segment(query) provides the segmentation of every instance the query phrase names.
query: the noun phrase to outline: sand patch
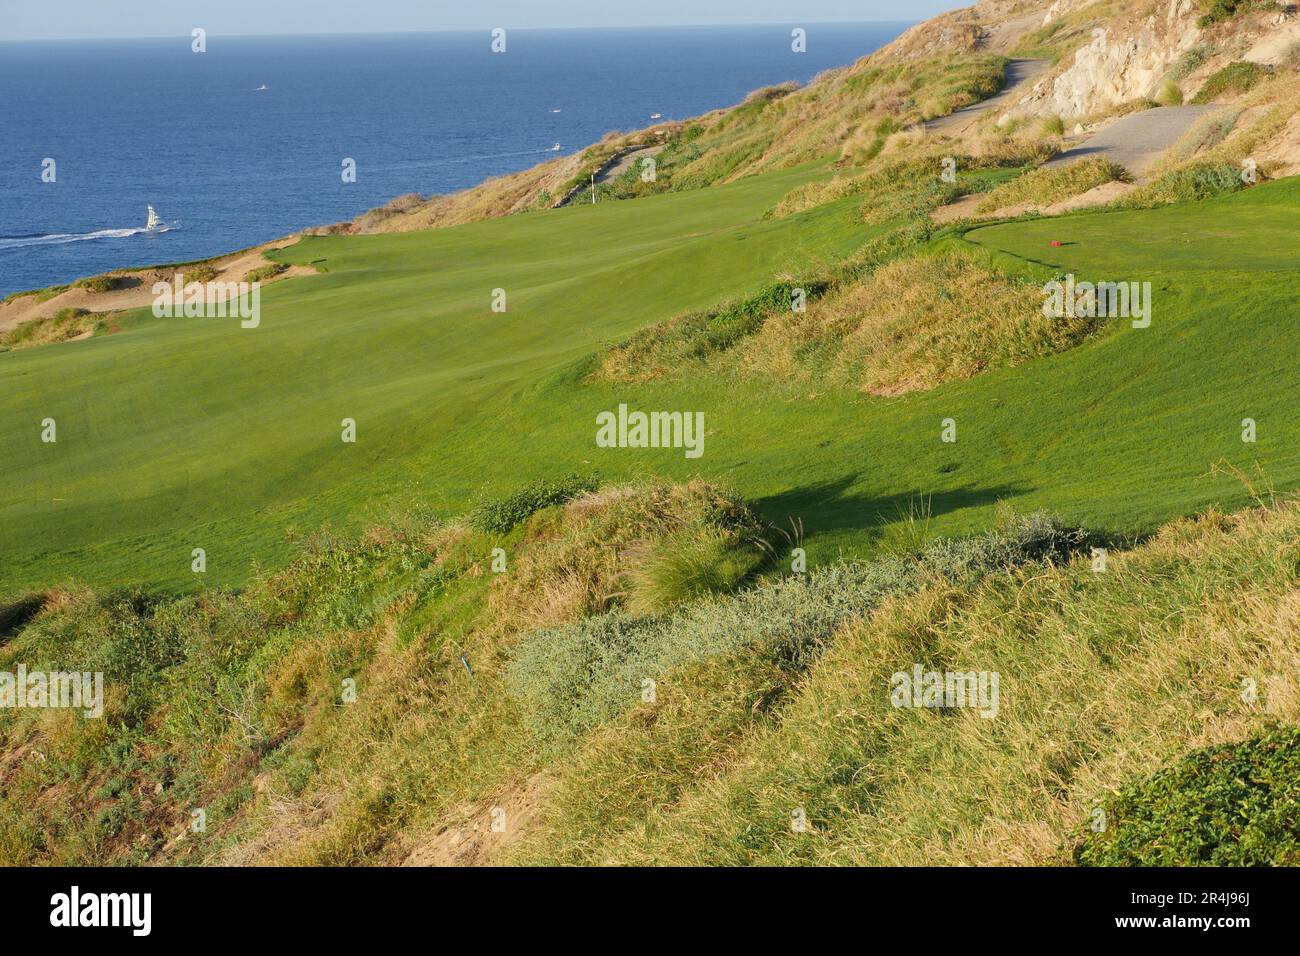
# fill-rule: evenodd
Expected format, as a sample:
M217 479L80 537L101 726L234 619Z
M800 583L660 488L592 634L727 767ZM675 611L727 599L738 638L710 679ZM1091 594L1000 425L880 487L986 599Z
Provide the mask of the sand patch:
M936 224L944 224L963 219L1005 219L1035 213L1050 217L1086 208L1105 205L1114 201L1135 188L1134 184L1115 181L1102 184L1079 195L1047 206L1027 202L1001 208L985 214L978 214L975 209L983 196L975 194L962 197L957 201L932 212L931 217Z
M1277 24L1265 34L1242 56L1242 60L1264 65L1279 65L1287 58L1293 48L1300 44L1300 22L1294 21Z
M976 207L982 198L982 194L972 194L961 197L952 203L933 210L930 214L932 221L942 225L962 219L980 218L976 212Z
M1292 116L1280 133L1264 146L1256 151L1255 158L1268 170L1270 177L1279 178L1300 174L1300 111Z
M99 292L74 286L42 302L36 295L24 295L0 304L0 334L32 320L51 318L64 309L70 308L103 314L150 307L155 299L151 288L157 282L171 282L177 272L192 274L199 266L166 267L106 273L121 278L123 287L109 291ZM210 281L241 282L251 271L273 264L263 254L268 251L285 248L296 243L299 237L294 236L238 252L201 264L218 270L218 275ZM316 274L315 270L306 266L292 266L276 276L261 280L263 284L298 276Z
M402 861L402 866L487 866L503 849L515 844L536 818L543 804L543 784L540 774L528 780L508 788L494 799L478 806L461 808L450 815L450 822L427 839L418 843ZM502 829L493 829L495 820Z

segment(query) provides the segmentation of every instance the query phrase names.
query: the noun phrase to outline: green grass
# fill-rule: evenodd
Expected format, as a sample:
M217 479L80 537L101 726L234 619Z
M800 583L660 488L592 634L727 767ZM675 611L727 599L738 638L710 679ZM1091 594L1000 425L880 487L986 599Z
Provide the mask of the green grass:
M1216 72L1207 79L1191 102L1198 104L1212 103L1219 97L1248 92L1262 80L1270 75L1272 69L1245 61L1237 61Z
M72 575L94 582L190 587L189 554L195 546L209 550L207 584L243 582L256 563L278 565L295 549L286 531L310 532L327 523L359 523L396 505L423 501L450 511L465 511L485 483L506 494L532 478L567 473L594 455L594 414L571 407L548 424L533 418L534 390L604 344L676 311L708 307L727 294L755 291L779 271L811 258L843 256L867 231L853 224L848 203L778 223L759 221L775 200L818 171L801 168L696 196L669 195L599 208L565 210L429 233L307 240L277 258L302 263L323 260L329 274L263 289L261 328L248 331L226 320L155 320L140 312L126 335L5 356L0 372L0 445L6 449L6 494L0 507L0 591ZM41 444L40 422L50 416L59 422L59 443ZM340 442L340 421L357 419L358 443ZM507 289L508 312L491 312L492 289ZM515 463L502 471L483 463L504 455Z
M778 199L822 170L807 168L749 178L720 189L555 211L418 234L314 238L274 256L289 263L323 260L328 273L263 289L261 329L243 331L233 321L127 319L124 334L0 355L0 447L5 448L5 496L0 501L0 594L66 579L178 589L192 588L191 549L208 550L206 584L243 582L255 566L281 565L296 549L295 540L323 526L345 529L415 505L462 514L484 493L507 495L533 480L596 470L607 481L654 473L676 481L700 474L736 488L774 522L803 519L811 563L872 552L899 509L918 492L928 497L934 534L962 534L986 528L1000 499L1013 499L1018 510L1049 509L1082 524L1139 531L1212 502L1243 504L1247 493L1215 463L1260 468L1280 489L1300 485L1300 425L1291 413L1298 328L1287 320L1297 275L1294 227L1300 184L1286 180L1206 203L994 225L943 241L983 249L998 266L1040 279L1069 270L1082 277L1153 282L1156 314L1149 330L1118 324L1111 333L1058 356L892 400L835 391L810 397L762 380L700 379L630 385L589 380L592 354L653 322L759 291L775 278L842 255L877 233L853 221L853 197L775 221L762 218ZM594 416L622 402L638 408L705 412L705 455L689 460L678 450L597 449ZM1242 444L1240 422L1248 416L1260 423L1258 444ZM507 314L491 313L490 296L500 286L510 295ZM58 444L41 444L40 422L58 419ZM940 443L941 421L957 420L959 444ZM357 419L357 444L340 442L340 420Z
M486 533L507 534L523 521L542 509L566 502L580 494L594 489L597 483L594 479L579 475L573 475L557 480L541 479L512 494L480 503L470 515L471 522L475 528Z
M1240 743L1200 749L1148 778L1132 783L1106 801L1098 825L1085 828L1086 835L1076 848L1075 860L1084 865L1164 866L1294 866L1300 862L1300 728L1288 727Z

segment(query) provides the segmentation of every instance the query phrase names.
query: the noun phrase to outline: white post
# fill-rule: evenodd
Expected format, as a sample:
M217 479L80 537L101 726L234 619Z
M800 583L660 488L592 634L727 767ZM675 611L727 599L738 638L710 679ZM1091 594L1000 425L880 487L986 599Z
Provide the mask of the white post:
M595 188L595 174L593 171L591 178L592 204L596 204L597 200Z

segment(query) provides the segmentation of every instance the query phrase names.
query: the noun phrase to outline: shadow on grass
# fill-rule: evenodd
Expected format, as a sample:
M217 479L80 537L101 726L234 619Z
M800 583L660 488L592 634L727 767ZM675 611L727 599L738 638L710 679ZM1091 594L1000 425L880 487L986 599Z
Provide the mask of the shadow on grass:
M878 536L884 528L908 513L922 500L931 518L973 507L992 505L1001 499L1022 495L1034 489L1024 484L993 485L984 487L967 485L940 491L917 491L881 496L853 493L850 489L858 480L857 474L847 476L757 499L753 503L757 511L768 521L780 526L787 524L790 519L802 520L807 536L836 531L856 531L872 537Z
M45 604L45 595L26 595L16 600L0 603L0 644L6 643L33 619Z

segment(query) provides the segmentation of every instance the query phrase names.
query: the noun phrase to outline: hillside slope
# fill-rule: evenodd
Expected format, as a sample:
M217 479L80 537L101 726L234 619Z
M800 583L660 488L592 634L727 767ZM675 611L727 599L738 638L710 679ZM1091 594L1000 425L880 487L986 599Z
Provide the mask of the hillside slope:
M505 540L509 571L488 573L484 556L493 539L467 525L376 527L361 541L328 543L242 592L159 603L137 595L52 592L35 604L21 632L0 650L0 664L100 668L108 678L104 720L58 711L11 711L0 723L0 863L318 863L1067 864L1108 795L1201 746L1238 741L1299 720L1300 511L1293 505L1175 522L1131 553L1113 552L1100 572L1081 537L1043 519L1009 519L997 532L959 545L938 543L866 564L831 566L631 622L636 642L581 646L620 619L626 596L685 534L733 535L747 524L739 504L697 485L607 489L537 513ZM896 707L893 676L916 667L998 674L998 692L979 709ZM1239 817L1245 828L1289 818L1290 834L1241 847L1224 831L1221 849L1252 862L1296 862L1295 819L1264 790Z
M993 1L917 26L888 48L806 87L759 90L740 106L653 132L660 176L646 184L632 164L600 186L603 202L550 208L572 178L608 164L648 134L613 137L574 160L451 197L415 202L266 253L297 273L267 289L259 326L126 312L102 335L1 353L0 672L78 670L104 675L103 713L6 705L0 713L0 863L33 864L963 864L1300 863L1293 757L1300 675L1300 425L1294 414L1300 179L1291 175L1300 79L1286 49L1291 14L1248 4ZM1178 94L1213 107L1137 175L1100 156L1051 159ZM640 445L600 423L631 409L699 424L691 442L668 427ZM911 675L971 675L978 700L893 693ZM1049 64L1003 98L950 123L927 123L998 94L1013 58ZM1127 306L1098 315L1080 283L1124 283Z
M1300 484L1297 425L1288 414L1292 325L1284 321L1297 268L1292 223L1300 197L1293 179L1201 204L1002 225L966 233L961 249L1026 284L1015 299L993 299L1004 339L983 345L988 327L949 326L953 339L906 324L947 302L980 316L970 288L904 265L917 290L883 341L843 326L879 309L857 289L894 301L888 286L858 286L728 340L719 350L677 362L673 374L634 382L587 377L591 349L674 308L714 303L713 276L756 284L791 260L793 236L806 257L848 248L882 228L851 223L852 197L722 235L700 227L722 208L693 193L468 227L413 236L312 240L275 254L292 263L325 257L330 273L277 284L263 329L242 331L236 323L148 325L118 336L13 354L0 366L11 467L2 527L6 590L45 585L69 573L91 582L145 582L183 587L245 580L256 565L273 566L292 551L285 527L306 533L331 520L340 526L423 504L448 515L465 511L486 485L503 491L533 478L597 469L609 480L652 472L682 480L698 473L732 482L772 520L803 519L814 556L868 552L899 506L920 493L944 533L977 531L1000 499L1116 530L1138 531L1211 502L1242 503L1240 491L1215 465L1264 470L1280 488ZM1153 323L1143 330L1115 320L1080 340L1042 342L1065 353L1040 361L1020 330L1042 312L1034 284L1066 271L1087 278L1152 282ZM620 405L703 412L709 439L698 460L671 449L596 448L596 414ZM519 286L480 254L505 248L563 249L579 228L643 238L641 247L605 242L606 269L579 255L560 285L554 259L515 258ZM896 371L906 348L908 364L934 369L928 390L874 389L884 397L845 392L838 377L871 364ZM737 212L753 223L755 201L772 201L797 179L755 177L733 188ZM493 317L489 292L499 280L512 290L511 312ZM954 371L951 360L986 348L1007 358ZM55 447L41 443L38 425L47 414L58 419L63 435ZM143 420L93 402L102 391L127 408L152 409ZM429 242L444 262L467 264L427 278ZM360 423L356 445L339 442L344 416ZM207 576L190 571L192 548L207 549ZM359 320L371 323L360 365L354 338ZM672 237L700 230L707 245L683 244ZM956 422L957 443L941 440L944 419ZM1256 441L1241 441L1247 417L1258 424ZM443 318L426 318L429 301L442 302ZM496 338L483 337L477 323L494 323Z
M658 183L646 186L635 169L623 185L628 194L698 188L836 153L853 166L868 163L882 153L905 152L917 145L918 125L988 98L1003 86L1003 67L1008 57L1035 63L1031 78L998 98L989 118L1000 130L1042 120L1060 120L1077 137L1098 132L1113 116L1143 104L1188 102L1201 95L1206 103L1232 103L1250 88L1221 81L1248 66L1257 76L1291 77L1300 63L1300 16L1291 2L1230 2L1223 0L984 0L925 22L855 64L820 75L804 89L778 87L756 92L742 104L687 121L609 136L587 151L463 193L422 202L412 196L338 229L365 232L426 228L547 207L619 154L641 146L665 147ZM1260 128L1259 161L1283 176L1300 172L1300 124L1293 87L1259 99L1286 109ZM1232 115L1232 123L1250 127L1262 119L1258 102L1253 113ZM932 133L951 133L949 126L926 124ZM602 190L603 198L619 198L621 190Z

